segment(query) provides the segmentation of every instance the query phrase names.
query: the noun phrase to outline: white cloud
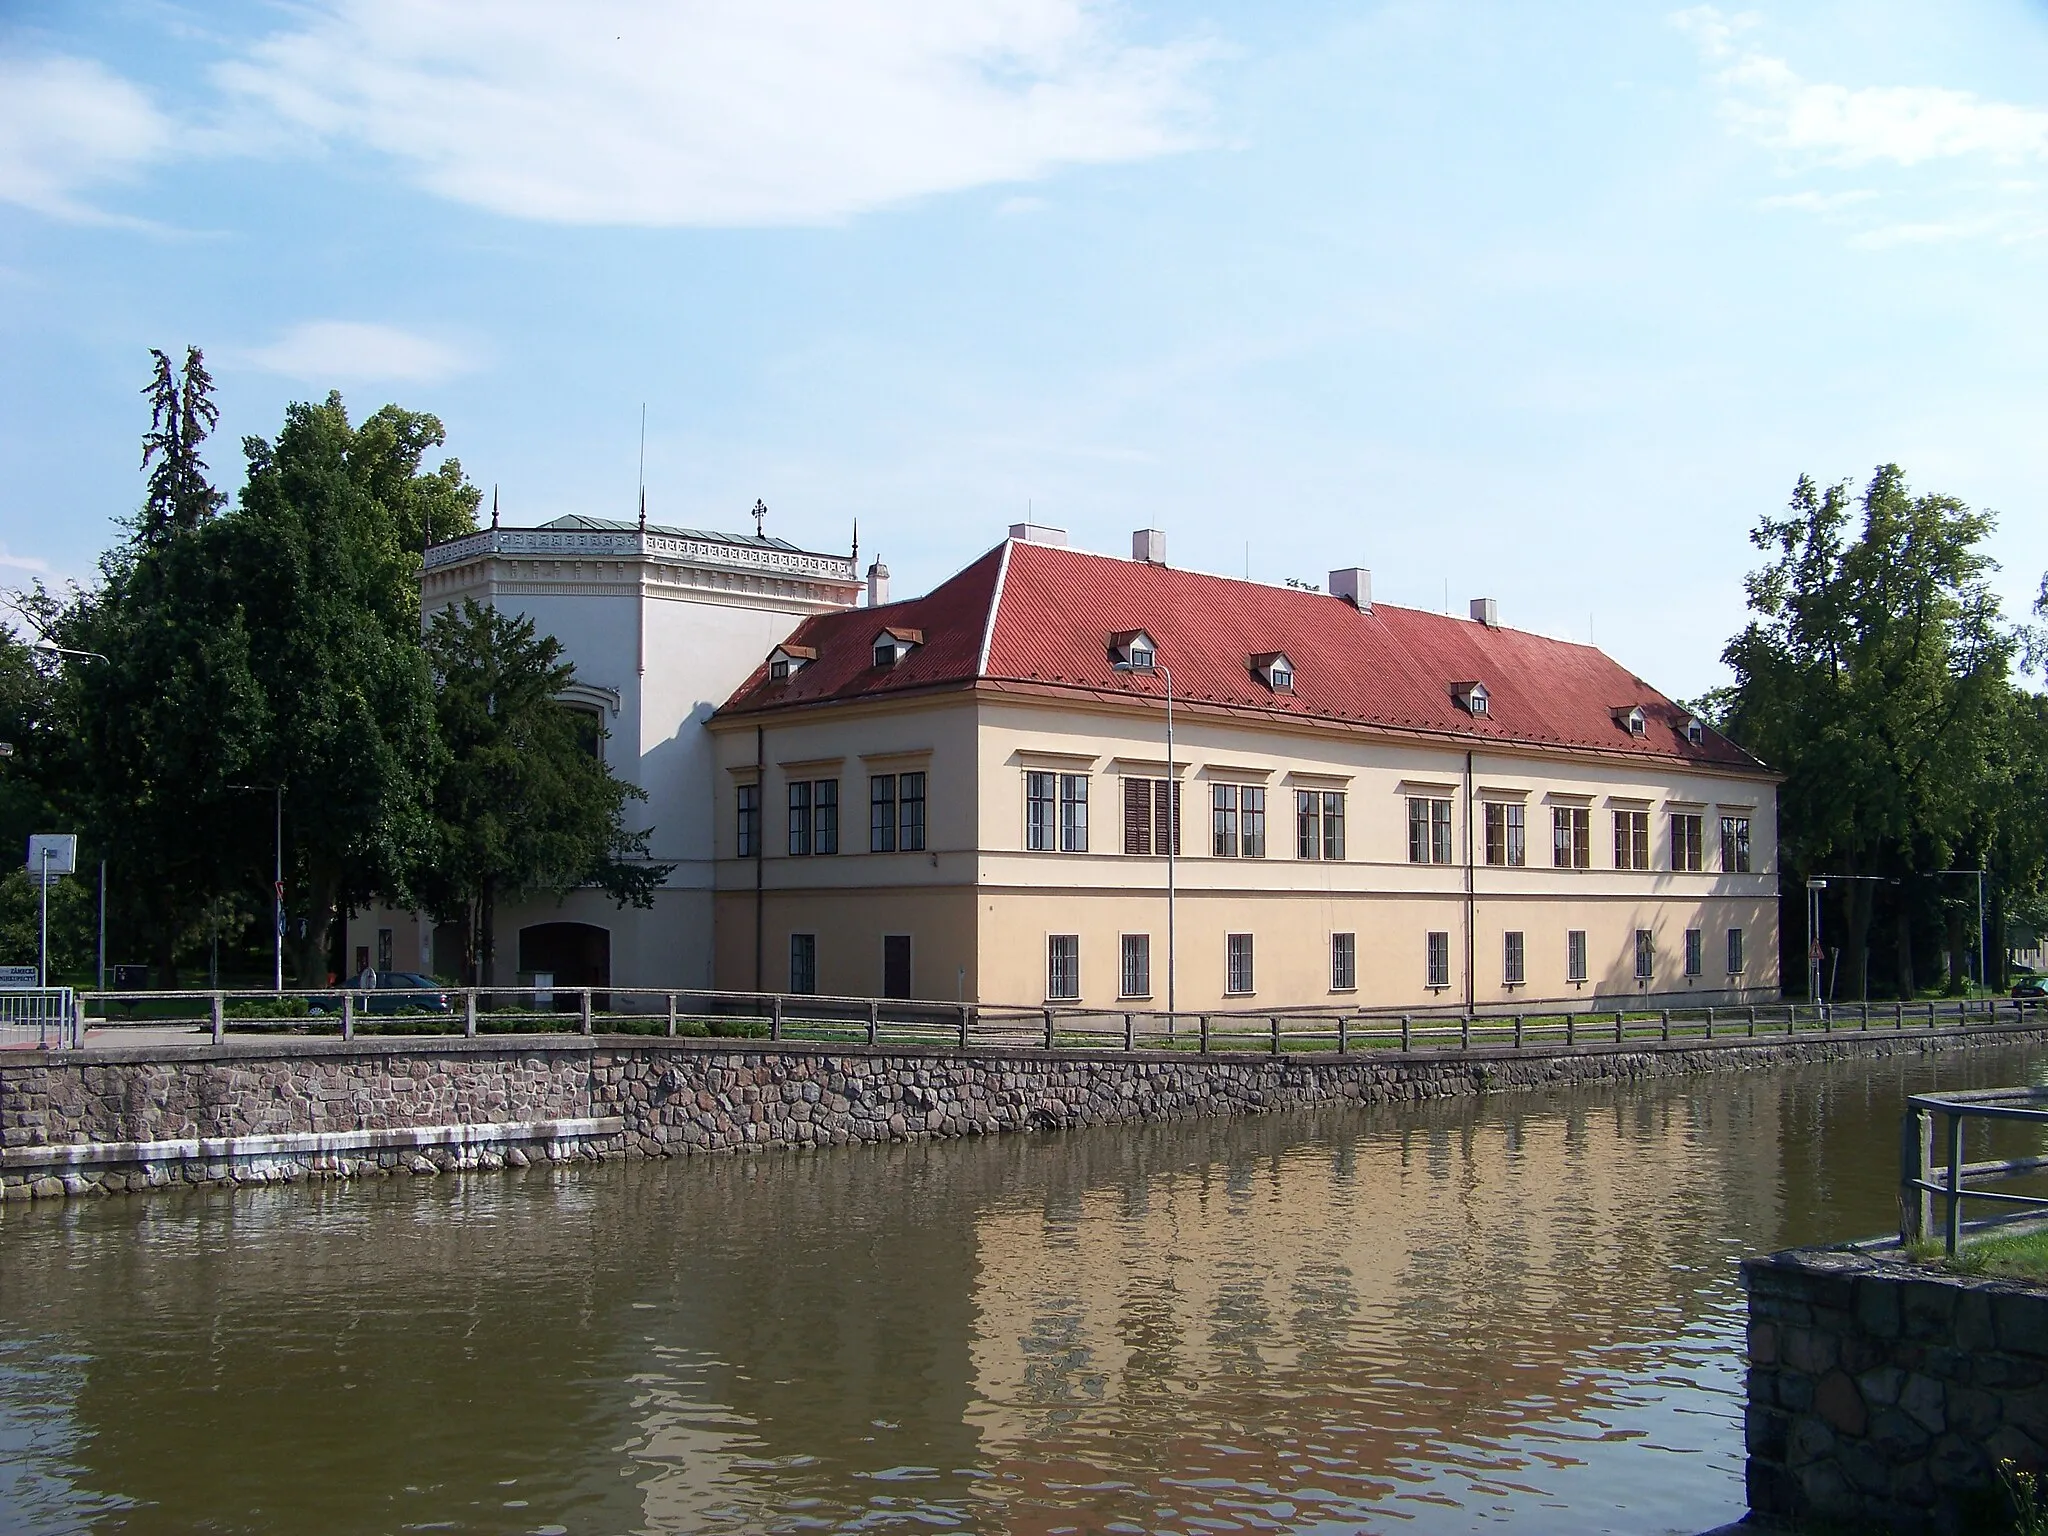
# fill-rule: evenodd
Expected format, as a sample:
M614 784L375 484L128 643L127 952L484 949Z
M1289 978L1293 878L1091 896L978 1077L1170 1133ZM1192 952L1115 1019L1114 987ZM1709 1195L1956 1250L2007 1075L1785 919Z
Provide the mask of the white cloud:
M2008 164L2048 159L2048 110L1985 99L1971 92L1932 86L1851 86L1805 80L1785 60L1743 47L1739 39L1756 23L1752 15L1728 17L1709 6L1676 13L1672 21L1695 38L1704 56L1716 65L1724 115L1737 129L1764 144L1825 163L1846 166L1887 162L1908 168L1934 160L1977 158Z
M1197 43L1142 47L1115 36L1103 0L606 0L507 0L486 10L455 0L325 0L292 29L269 36L216 75L238 101L319 140L363 145L401 161L428 190L510 216L568 223L726 226L822 223L944 191L1039 178L1062 166L1143 159L1188 147L1200 106L1190 77L1207 52Z
M435 383L469 370L475 365L465 354L443 343L390 325L321 319L296 324L269 345L232 354L230 360L325 388L358 383Z
M173 127L139 89L90 60L58 56L35 58L0 56L0 199L53 217L84 222L117 222L79 199L81 190L98 182L123 180L171 151Z
M1831 194L1809 189L1794 193L1769 196L1762 199L1759 206L1764 209L1790 209L1825 214L1841 211L1869 201L1879 195L1872 189L1849 189Z
M46 578L54 576L54 569L48 561L36 557L15 555L5 543L0 543L0 569L15 570Z

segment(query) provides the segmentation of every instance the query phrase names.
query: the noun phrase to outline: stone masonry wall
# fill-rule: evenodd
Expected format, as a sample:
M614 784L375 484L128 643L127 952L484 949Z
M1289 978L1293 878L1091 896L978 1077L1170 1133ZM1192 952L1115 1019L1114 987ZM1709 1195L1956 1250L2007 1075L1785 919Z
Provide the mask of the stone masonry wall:
M980 1134L1193 1115L1239 1114L1330 1102L1393 1103L1466 1094L1873 1055L1916 1054L2043 1038L2043 1031L2007 1025L1892 1034L1532 1048L1271 1056L977 1049L909 1051L896 1047L607 1037L292 1039L0 1055L0 1198L89 1193L241 1176L234 1156L211 1144L203 1155L165 1154L160 1144L192 1138L245 1138L618 1117L624 1127L576 1149L576 1156L653 1156ZM468 1166L452 1153L271 1161L259 1171L265 1179ZM156 1157L55 1167L40 1149L92 1143L157 1144Z
M2012 1528L1995 1468L2001 1458L2036 1471L2048 1465L2048 1287L1956 1276L1857 1252L1802 1250L1747 1260L1742 1279L1749 1294L1748 1495L1754 1516L1915 1533Z

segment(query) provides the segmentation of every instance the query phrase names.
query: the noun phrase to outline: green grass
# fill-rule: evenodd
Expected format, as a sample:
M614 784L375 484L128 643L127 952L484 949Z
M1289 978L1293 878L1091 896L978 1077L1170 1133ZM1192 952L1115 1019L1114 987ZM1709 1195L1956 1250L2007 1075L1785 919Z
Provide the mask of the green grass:
M1947 1258L1945 1245L1940 1239L1927 1239L1908 1245L1904 1254L1910 1261L1964 1275L2009 1277L2048 1282L2048 1225L2026 1230L1966 1240L1953 1260Z

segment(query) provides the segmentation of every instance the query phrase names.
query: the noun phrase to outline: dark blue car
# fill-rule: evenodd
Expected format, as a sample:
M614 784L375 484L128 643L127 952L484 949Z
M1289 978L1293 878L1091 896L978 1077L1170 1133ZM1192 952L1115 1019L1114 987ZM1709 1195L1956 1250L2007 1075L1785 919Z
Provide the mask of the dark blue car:
M392 1015L404 1010L432 1013L451 1012L451 1003L446 993L434 978L417 973L380 971L349 978L341 984L344 990L356 995L355 1012L360 1015ZM339 994L311 998L308 1010L312 1015L339 1014L342 1010L342 1000Z

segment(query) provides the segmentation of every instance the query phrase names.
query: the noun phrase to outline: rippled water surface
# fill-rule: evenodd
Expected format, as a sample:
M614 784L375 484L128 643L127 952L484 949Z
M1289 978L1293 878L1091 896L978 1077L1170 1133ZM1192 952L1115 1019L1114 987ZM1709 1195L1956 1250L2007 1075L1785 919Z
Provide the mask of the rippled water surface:
M1741 1514L1739 1255L1893 1226L1898 1112L1908 1090L2030 1080L2035 1055L2013 1051L1727 1076L1398 1111L1332 1111L964 1142L429 1180L0 1208L0 1528L23 1531L990 1532L1699 1531Z

